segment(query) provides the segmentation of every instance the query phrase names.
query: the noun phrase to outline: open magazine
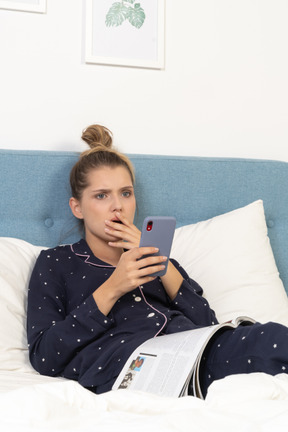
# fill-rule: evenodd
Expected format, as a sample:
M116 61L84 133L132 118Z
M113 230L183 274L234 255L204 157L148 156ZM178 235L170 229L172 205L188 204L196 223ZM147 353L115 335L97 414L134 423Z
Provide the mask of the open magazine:
M188 388L192 386L194 395L203 399L199 378L199 374L200 364L203 353L209 342L214 334L224 328L230 327L235 328L239 325L251 325L256 321L247 317L238 317L232 321L207 327L166 335L150 339L139 346L132 354L127 361L113 386L113 390L124 389L138 390L153 393L164 396L173 397L179 397L188 395Z

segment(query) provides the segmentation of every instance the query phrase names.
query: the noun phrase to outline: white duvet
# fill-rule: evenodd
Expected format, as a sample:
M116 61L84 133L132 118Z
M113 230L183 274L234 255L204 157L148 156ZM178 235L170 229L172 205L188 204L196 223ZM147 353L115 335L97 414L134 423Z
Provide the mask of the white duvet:
M113 391L100 395L95 395L81 387L78 383L62 379L40 376L33 373L7 372L0 372L0 427L3 432L67 431L72 432L109 431L142 432L146 431L184 432L188 431L257 432L288 432L288 377L285 373L274 377L259 373L233 376L214 382L210 388L205 401L190 397L175 399L126 390Z

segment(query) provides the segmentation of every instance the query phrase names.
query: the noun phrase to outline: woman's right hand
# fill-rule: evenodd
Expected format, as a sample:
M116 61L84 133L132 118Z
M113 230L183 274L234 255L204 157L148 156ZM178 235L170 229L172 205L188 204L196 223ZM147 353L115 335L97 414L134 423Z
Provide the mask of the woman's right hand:
M119 297L128 292L136 288L137 286L142 285L155 279L151 274L161 270L165 267L163 264L168 258L161 256L148 256L146 255L158 253L159 249L152 247L137 247L139 248L134 248L123 253L115 270L111 276L114 286L116 286L119 291Z
M107 281L95 290L93 294L94 299L99 309L104 315L108 314L117 300L125 294L133 290L140 285L153 281L155 277L150 275L161 270L165 267L163 264L167 259L167 257L159 256L158 255L146 257L146 255L158 253L158 249L153 247L137 247L123 253L121 256L118 264L114 271Z

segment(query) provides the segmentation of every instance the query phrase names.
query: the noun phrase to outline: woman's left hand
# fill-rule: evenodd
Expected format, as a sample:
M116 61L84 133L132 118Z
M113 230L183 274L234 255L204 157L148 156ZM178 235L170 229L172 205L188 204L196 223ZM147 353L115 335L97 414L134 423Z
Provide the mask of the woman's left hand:
M115 238L120 239L109 242L109 245L113 247L126 249L129 250L135 247L139 247L141 232L134 224L129 222L127 218L123 216L120 212L116 213L117 218L122 222L120 223L114 222L107 220L105 222L106 225L105 232Z

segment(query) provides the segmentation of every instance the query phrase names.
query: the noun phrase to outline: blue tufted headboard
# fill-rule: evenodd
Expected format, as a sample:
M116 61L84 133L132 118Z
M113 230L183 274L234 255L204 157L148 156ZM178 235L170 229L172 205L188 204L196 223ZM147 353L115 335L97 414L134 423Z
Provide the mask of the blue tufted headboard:
M129 155L136 169L136 194L139 206L135 223L140 227L145 216L150 215L174 215L179 226L207 219L245 205L257 199L263 199L270 240L280 273L287 292L288 282L288 207L288 163L275 161L243 159L186 157L147 155ZM54 246L60 243L70 243L79 238L77 221L72 217L68 202L70 196L69 185L69 173L79 154L71 152L0 150L0 194L1 198L0 211L0 236L20 238L36 245Z

